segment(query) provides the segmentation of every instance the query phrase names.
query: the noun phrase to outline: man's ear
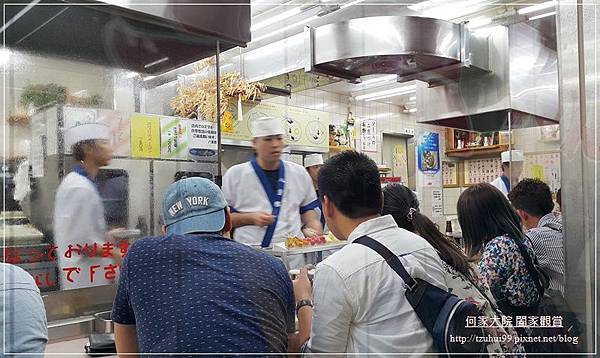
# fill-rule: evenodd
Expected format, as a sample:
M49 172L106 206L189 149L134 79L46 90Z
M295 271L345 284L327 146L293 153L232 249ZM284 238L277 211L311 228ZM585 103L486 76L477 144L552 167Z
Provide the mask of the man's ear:
M163 236L166 235L166 226L162 225L161 228L161 233Z
M231 215L228 207L227 207L224 209L225 213L225 224L222 230L223 234L230 232L232 229L233 228L232 225Z
M522 209L517 209L517 212L523 222L527 221L530 216L527 212Z
M333 203L327 196L328 195L323 195L322 202L322 208L324 217L326 218L334 216L335 205Z

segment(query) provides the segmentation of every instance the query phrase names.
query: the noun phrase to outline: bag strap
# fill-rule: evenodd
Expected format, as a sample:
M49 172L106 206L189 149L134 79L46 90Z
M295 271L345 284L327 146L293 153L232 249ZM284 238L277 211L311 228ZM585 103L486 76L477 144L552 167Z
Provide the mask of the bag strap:
M418 285L417 281L413 279L407 271L398 257L386 247L382 244L368 236L365 235L355 240L354 242L368 247L375 251L384 258L384 259L389 265L402 279L411 291L415 289Z
M533 261L526 248L523 242L518 239L510 237L516 243L525 262L528 271L533 280L537 290L540 296L540 301L544 295L544 289L541 280L537 271L534 266Z

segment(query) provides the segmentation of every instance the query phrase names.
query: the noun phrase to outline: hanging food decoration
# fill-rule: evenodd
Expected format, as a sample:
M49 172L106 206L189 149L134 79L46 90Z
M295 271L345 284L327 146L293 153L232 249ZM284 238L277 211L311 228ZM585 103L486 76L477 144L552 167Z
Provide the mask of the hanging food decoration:
M178 95L173 98L171 102L171 106L176 115L187 118L197 118L199 113L205 120L216 121L217 116L216 101L216 90L217 86L215 76L207 79L202 79L194 81L191 85L178 86ZM220 103L220 110L222 117L228 109L231 99L237 99L238 105L243 101L260 99L262 93L266 92L266 85L259 82L249 83L237 72L230 72L222 75L220 81L220 90L221 94ZM195 74L199 74L206 70L210 66L215 66L215 59L212 57L198 62L194 69Z

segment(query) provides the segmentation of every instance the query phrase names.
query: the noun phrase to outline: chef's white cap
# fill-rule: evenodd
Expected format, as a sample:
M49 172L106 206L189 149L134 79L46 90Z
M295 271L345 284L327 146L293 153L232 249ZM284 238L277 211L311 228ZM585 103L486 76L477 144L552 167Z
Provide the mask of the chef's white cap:
M87 140L101 139L102 140L109 140L109 127L105 124L94 122L88 122L86 123L77 123L71 127L67 128L64 133L65 143L65 148L70 148L75 144L82 141Z
M284 130L282 120L278 118L272 117L261 117L253 121L252 132L253 138L263 137L275 135L284 135Z
M304 157L304 167L307 168L311 166L317 165L321 165L325 162L323 162L323 158L321 154L311 154Z
M512 151L512 162L520 162L524 161L523 151L519 150L513 150L511 151L505 151L501 153L501 159L503 163L507 163L511 161L511 160L510 156Z

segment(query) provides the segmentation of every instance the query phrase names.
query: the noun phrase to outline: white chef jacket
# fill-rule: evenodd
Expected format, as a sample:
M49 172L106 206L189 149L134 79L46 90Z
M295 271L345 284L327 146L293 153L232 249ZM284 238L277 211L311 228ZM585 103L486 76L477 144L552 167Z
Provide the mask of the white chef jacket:
M405 289L402 279L391 268L377 252L363 245L350 243L364 235L367 235L383 244L395 254L399 255L404 266L412 277L417 277L445 290L447 287L442 262L434 248L421 237L397 226L392 216L387 215L361 223L348 237L349 244L317 265L314 281L313 301L314 305L311 336L307 346L308 351L316 353L374 353L378 356L384 357L392 353L411 353L416 357L422 353L435 352L432 338L416 314L404 295Z
M508 195L509 191L501 177L502 176L499 176L491 182L489 183L493 186L497 188L506 196Z
M104 206L96 186L90 179L76 172L70 172L63 180L57 190L54 209L54 234L59 270L59 281L63 290L104 285L115 282L105 278L105 267L115 263L112 257L101 257L103 245L107 242L106 238L106 225L104 217ZM78 244L83 248L87 243L89 248L88 254L92 256L94 242L97 246L97 252L95 257L90 257L81 251L80 255L73 249L70 258L64 257L70 244L74 249ZM68 267L80 267L80 273L72 272L71 277L75 282L68 282L67 277L67 272L62 269ZM101 265L94 268L93 283L91 281L90 267L96 265Z
M315 192L309 175L303 167L292 162L282 161L284 168L284 175L285 181L280 212L278 216L271 244L284 241L291 236L303 237L302 231L301 212L314 209L317 205ZM266 212L271 213L273 208L264 188L251 163L247 162L232 167L226 172L223 178L223 193L232 212L248 213L253 212ZM233 239L242 243L250 245L260 245L266 232L266 227L247 225L235 229Z

